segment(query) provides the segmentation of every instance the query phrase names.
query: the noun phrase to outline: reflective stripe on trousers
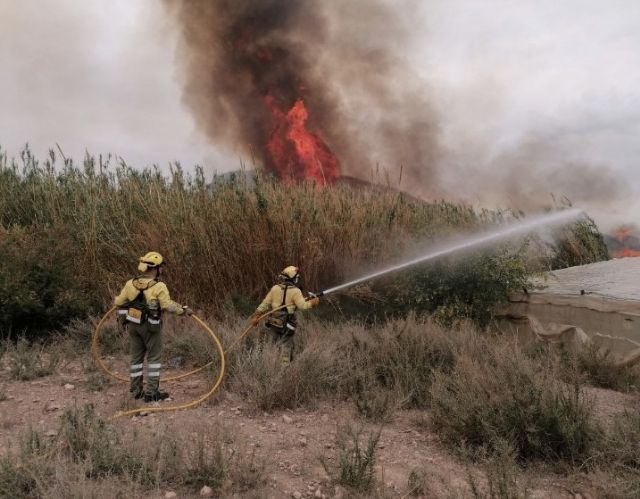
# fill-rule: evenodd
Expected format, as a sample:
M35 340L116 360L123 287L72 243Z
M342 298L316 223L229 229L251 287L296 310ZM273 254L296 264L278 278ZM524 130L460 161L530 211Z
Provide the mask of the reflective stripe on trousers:
M132 364L130 367L130 378L134 378L141 377L143 374L143 364Z
M150 363L148 366L148 375L150 378L153 377L160 377L160 375L161 363Z

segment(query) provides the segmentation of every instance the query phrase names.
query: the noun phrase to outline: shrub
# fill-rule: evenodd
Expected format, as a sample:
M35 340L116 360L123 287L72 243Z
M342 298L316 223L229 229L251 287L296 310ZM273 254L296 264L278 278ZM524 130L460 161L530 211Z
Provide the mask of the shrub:
M205 440L206 433L199 433L192 451L188 453L187 461L184 472L181 475L181 479L184 484L197 488L207 485L215 489L219 488L222 484L228 472L228 465L222 442L218 436Z
M80 257L75 246L64 229L48 228L36 226L4 229L0 225L0 335L6 339L20 335L35 336L59 327L74 317L84 317L96 303L94 290L89 291L77 268Z
M328 475L332 478L333 482L350 488L363 493L370 492L376 483L375 472L377 446L382 432L375 431L364 437L362 430L348 426L339 431L337 438L337 461L336 465L330 465L327 459L323 458L321 461Z
M536 364L511 347L491 348L486 347L476 355L484 357L480 362L469 355L461 355L452 373L439 373L434 380L431 391L433 412L432 421L441 432L445 440L455 447L468 446L473 449L485 449L491 452L496 451L500 442L506 442L513 447L518 459L523 460L543 459L555 460L560 459L575 463L588 456L600 433L592 421L592 407L579 386L569 386L555 380L549 370Z
M96 415L92 405L86 405L80 409L74 408L64 410L59 435L59 441L61 448L72 461L78 463L87 463L87 477L96 478L114 475L121 475L140 476L148 473L147 464L141 456L133 453L133 449L129 449L124 446L120 437L113 427L109 427L101 418Z
M10 374L13 379L21 381L31 380L40 377L48 376L54 372L61 360L61 352L56 348L38 343L30 343L26 338L22 337L14 344L7 342L7 361Z
M485 459L483 465L486 484L482 484L472 473L468 472L467 480L471 495L475 499L527 499L529 495L526 488L518 483L517 478L520 470L517 464L514 450L506 443L504 442L498 445L492 456Z
M609 434L605 444L603 457L605 462L612 463L626 469L633 469L640 473L640 414L626 412L617 416L614 422L613 428Z
M397 394L390 390L378 387L361 379L356 379L355 384L354 403L359 414L375 422L387 422L391 417L396 408L397 400Z
M515 289L521 289L530 275L523 256L526 252L526 245L521 246L504 246L489 250L470 252L441 259L406 271L392 286L393 293L386 293L396 310L413 310L430 312L444 324L451 325L462 319L469 319L484 328L493 316L496 304L506 301L509 292Z
M585 216L573 223L555 231L555 242L551 244L551 250L550 257L546 262L547 269L558 269L601 261L609 260L609 254L605 243L603 237L595 223L590 217Z
M428 407L430 400L429 390L435 370L448 371L455 363L457 343L462 341L468 331L445 331L443 327L431 321L417 320L414 316L407 319L391 321L385 325L365 330L351 326L351 341L340 350L347 360L343 363L349 372L345 377L349 382L348 390L357 403L368 392L379 390L383 393L393 391L396 395L391 402L410 407L423 408Z
M577 369L585 376L588 383L594 386L621 391L628 391L640 388L640 372L636 366L622 366L617 364L616 360L609 350L600 348L597 344L593 344L582 348L577 352L575 361Z
M53 471L50 462L51 455L54 448L41 433L29 427L19 438L19 453L15 456L11 451L0 457L0 497L20 499L35 499L41 497L42 487L43 477L50 477Z
M268 411L279 408L294 408L315 403L320 396L336 389L340 384L340 378L345 371L336 368L337 354L337 346L328 342L311 344L298 353L290 365L283 367L278 346L261 339L248 349L245 354L234 357L236 363L230 366L231 390L243 395L258 409Z

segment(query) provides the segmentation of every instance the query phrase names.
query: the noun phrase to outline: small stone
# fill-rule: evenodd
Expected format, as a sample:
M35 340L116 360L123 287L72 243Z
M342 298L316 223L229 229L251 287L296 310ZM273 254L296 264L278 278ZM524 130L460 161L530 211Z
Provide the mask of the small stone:
M57 436L57 431L55 430L50 430L45 433L45 435L48 437L53 437Z
M293 421L294 420L290 417L286 415L283 415L282 418L283 422L287 424L291 424Z
M74 390L75 388L76 387L72 384L68 383L64 385L64 389L67 390Z
M324 497L322 493L320 488L316 489L314 496L317 498L320 498Z
M45 407L45 411L48 412L53 412L61 409L61 406L57 404L51 403L52 404L47 404Z
M200 496L203 497L210 497L213 495L213 491L211 487L205 485L205 486L202 487L199 493Z
M292 497L295 499L302 499L303 495L298 491L296 491L292 493Z
M164 496L165 498L166 499L173 499L177 498L177 493L173 491L167 491Z
M306 447L307 445L307 439L303 437L298 440L299 445L302 447Z

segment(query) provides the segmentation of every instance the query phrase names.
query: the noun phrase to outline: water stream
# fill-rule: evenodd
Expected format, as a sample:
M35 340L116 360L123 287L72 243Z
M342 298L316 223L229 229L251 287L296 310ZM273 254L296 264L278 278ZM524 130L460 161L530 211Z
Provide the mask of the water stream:
M583 212L577 209L570 209L525 219L516 223L503 226L491 231L474 235L452 243L421 256L371 273L350 281L325 290L322 294L326 295L384 275L404 269L426 261L433 260L443 256L469 249L480 247L506 239L524 235L541 228L549 228L565 224L581 216Z

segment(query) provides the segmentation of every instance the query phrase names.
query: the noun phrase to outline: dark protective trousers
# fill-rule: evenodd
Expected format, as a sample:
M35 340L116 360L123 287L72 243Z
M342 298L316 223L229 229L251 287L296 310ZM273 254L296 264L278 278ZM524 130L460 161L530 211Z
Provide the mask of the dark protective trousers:
M148 323L140 324L129 323L128 326L130 341L130 391L136 395L144 393L143 382L143 374L145 355L147 360L147 378L146 394L153 394L158 391L159 385L161 365L162 343L162 327L160 324L156 325L152 325Z
M281 355L281 361L282 365L289 365L293 359L294 343L294 334L282 334L279 329L271 328L265 328L267 334L271 341L279 347Z

